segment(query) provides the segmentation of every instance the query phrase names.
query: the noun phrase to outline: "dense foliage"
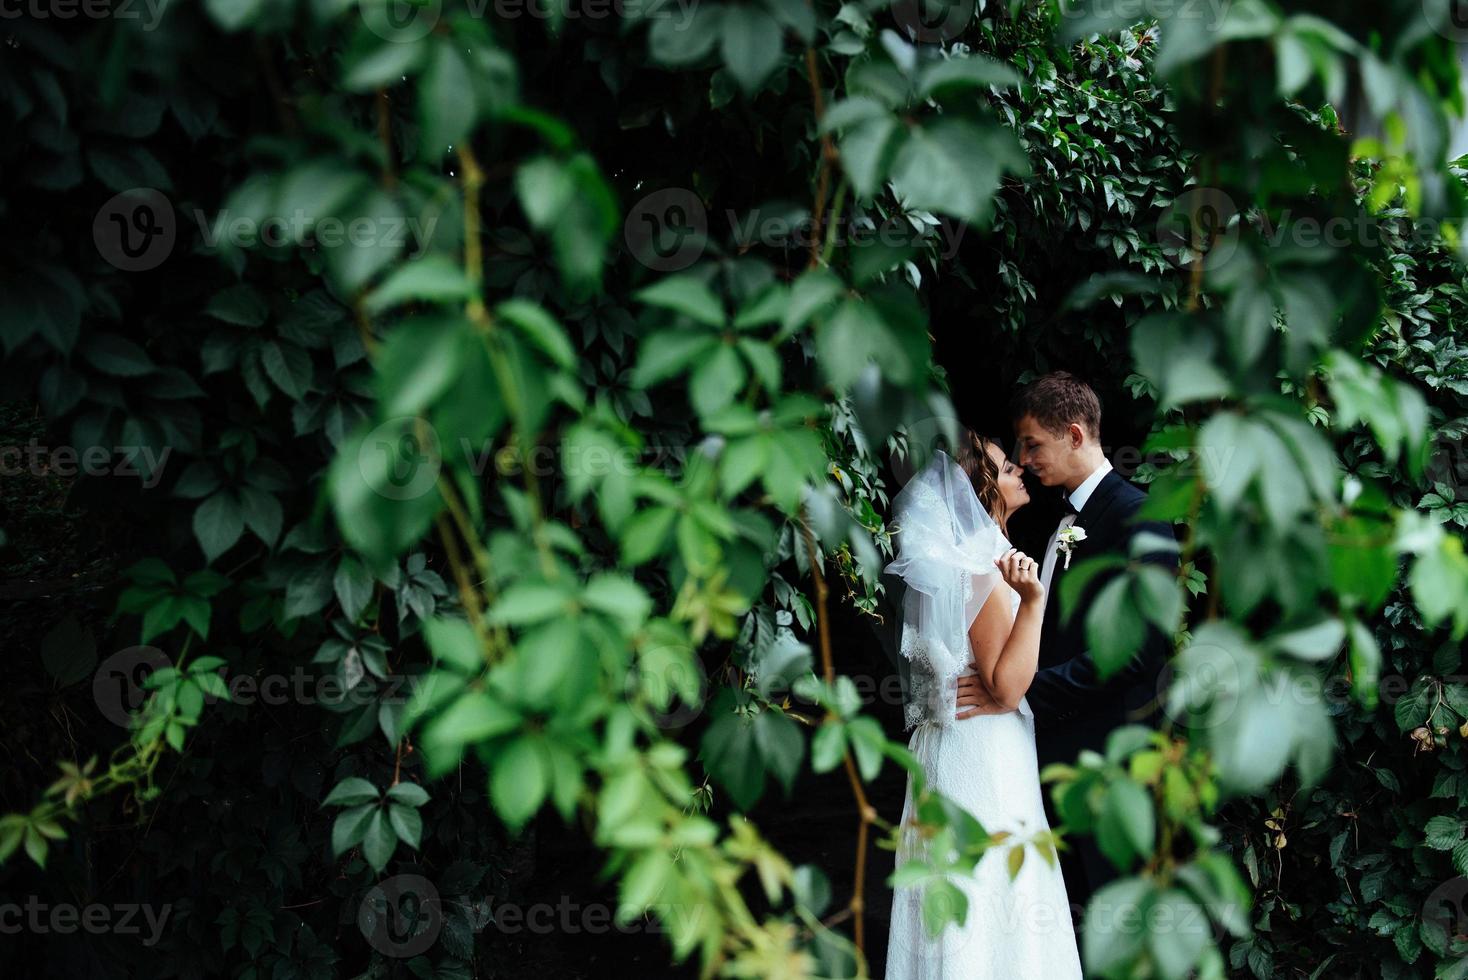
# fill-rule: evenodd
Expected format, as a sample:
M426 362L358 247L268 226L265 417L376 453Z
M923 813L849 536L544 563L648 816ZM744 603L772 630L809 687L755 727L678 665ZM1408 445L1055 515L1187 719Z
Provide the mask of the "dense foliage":
M16 705L46 699L58 724L20 725L26 760L6 785L5 889L45 887L52 898L170 896L173 919L155 948L119 931L66 949L58 971L189 976L494 975L481 932L546 808L604 850L628 922L651 910L677 957L734 977L862 974L869 831L896 831L862 791L885 764L913 765L840 674L828 627L839 572L860 609L879 610L889 446L918 450L955 416L929 349L978 341L996 355L969 377L946 357L951 395L1063 364L1136 396L1118 431L1148 433L1149 514L1185 527L1182 581L1136 563L1120 569L1088 624L1098 665L1119 665L1148 621L1180 634L1167 729L1121 731L1107 754L1049 773L1069 832L1093 833L1126 876L1096 900L1143 916L1088 915L1083 950L1096 975L1270 974L1368 959L1387 977L1453 975L1463 960L1428 893L1464 883L1458 642L1468 629L1468 563L1462 552L1463 359L1453 330L1464 281L1443 235L1312 237L1309 223L1346 217L1356 229L1453 215L1464 193L1442 158L1458 80L1443 16L1404 1L1370 19L1312 3L1243 2L1138 28L1082 6L994 8L935 35L903 4L710 3L602 9L387 5L211 0L141 20L7 21L0 98L9 132L0 330L7 387L41 410L16 428L46 447L99 448L70 500L112 520L106 541L70 543L85 586L52 581L5 623L45 665L15 692ZM834 902L819 868L791 865L741 816L807 766L848 775L858 833L856 896ZM897 876L928 883L934 926L963 913L951 881L992 848L1014 861L1053 859L1049 841L994 836L929 794L919 815L940 846ZM444 903L383 930L408 874L430 882ZM62 548L9 512L10 547ZM42 489L77 457L47 452L31 471ZM1326 673L1348 678L1332 701L1298 696ZM46 885L22 884L21 855L49 870ZM66 619L38 599L70 593Z

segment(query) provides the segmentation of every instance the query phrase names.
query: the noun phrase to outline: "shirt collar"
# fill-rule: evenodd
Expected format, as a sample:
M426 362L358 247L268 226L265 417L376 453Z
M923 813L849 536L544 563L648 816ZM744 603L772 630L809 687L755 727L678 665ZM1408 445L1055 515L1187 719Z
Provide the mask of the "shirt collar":
M1082 510L1104 477L1113 469L1109 461L1103 459L1102 463L1068 496L1069 501L1078 513Z

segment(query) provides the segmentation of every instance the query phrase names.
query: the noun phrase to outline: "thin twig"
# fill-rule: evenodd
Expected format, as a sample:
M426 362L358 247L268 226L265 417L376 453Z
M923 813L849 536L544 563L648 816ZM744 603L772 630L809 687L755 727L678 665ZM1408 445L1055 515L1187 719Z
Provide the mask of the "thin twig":
M376 94L377 127L378 137L383 149L384 157L382 179L385 188L391 191L396 188L397 182L391 126L390 100L385 89L379 88Z
M821 159L812 214L812 227L809 266L814 267L821 262L821 232L832 166L839 156L829 133L822 133L820 137ZM813 48L807 47L805 51L806 72L811 91L814 121L818 129L821 125L825 110L824 96L821 87L816 55Z
M854 920L853 936L856 949L864 955L864 895L867 846L869 829L876 815L868 800L849 747L844 754L844 767L857 805L859 818L858 836L852 899L848 904ZM823 575L814 540L806 515L801 513L800 527L815 588L818 631L823 676L828 684L834 683L835 675L830 633L828 606L828 588ZM828 718L835 717L835 712L828 708Z

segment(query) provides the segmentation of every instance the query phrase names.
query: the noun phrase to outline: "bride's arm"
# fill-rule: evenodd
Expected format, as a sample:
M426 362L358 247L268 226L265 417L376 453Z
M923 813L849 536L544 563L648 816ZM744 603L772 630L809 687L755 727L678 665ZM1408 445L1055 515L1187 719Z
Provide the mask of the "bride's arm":
M1010 584L995 586L969 630L970 645L979 678L999 706L1005 710L1015 710L1033 681L1038 665L1039 645L1044 605L1044 593L1033 572L1021 563L1031 561L1019 552L1012 552L1001 560L1000 568L1006 583L1012 583L1020 595L1020 604L1012 622L1008 616Z

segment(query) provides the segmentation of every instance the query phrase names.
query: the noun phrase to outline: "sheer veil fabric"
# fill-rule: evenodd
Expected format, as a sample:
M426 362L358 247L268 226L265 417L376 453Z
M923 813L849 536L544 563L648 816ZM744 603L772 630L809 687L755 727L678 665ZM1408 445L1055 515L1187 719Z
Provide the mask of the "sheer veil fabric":
M904 711L907 729L925 722L947 727L955 723L951 706L956 698L956 680L971 661L967 631L1000 578L992 559L1004 538L995 520L983 509L965 472L942 450L904 486L894 501L898 556L883 571L901 577L905 584L900 643L901 655L910 662L911 683Z
M1039 783L1032 714L1024 700L1017 711L956 721L956 681L972 669L968 628L1001 580L993 561L1011 545L980 503L967 476L947 454L940 452L900 491L894 503L898 555L886 569L904 580L900 649L910 668L905 720L912 733L908 746L922 766L926 785L971 813L990 834L1005 830L1024 839L1048 828ZM886 980L1077 980L1082 976L1070 910L1060 870L1029 848L1019 873L1011 882L1006 867L1007 847L987 851L971 877L952 877L967 902L966 920L929 937L923 920L923 885L894 889ZM910 777L902 819L904 830L897 863L926 859L925 844L913 830L914 788ZM1010 591L1011 617L1019 599Z

